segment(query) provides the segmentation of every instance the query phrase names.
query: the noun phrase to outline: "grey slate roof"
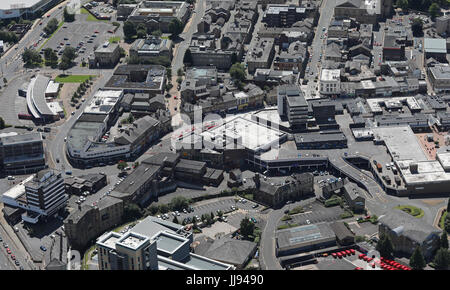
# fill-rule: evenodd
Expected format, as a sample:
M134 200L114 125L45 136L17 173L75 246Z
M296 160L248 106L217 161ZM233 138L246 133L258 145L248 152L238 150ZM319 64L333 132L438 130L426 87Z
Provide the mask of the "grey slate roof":
M394 230L398 233L419 243L424 242L429 235L434 234L439 235L441 231L436 229L431 225L427 223L422 219L416 218L407 213L400 210L391 210L384 215L379 218L379 223L387 227L392 230Z
M204 255L209 258L227 263L236 265L240 265L244 264L248 257L253 254L257 245L256 243L249 241L242 240L238 240L227 237L224 237L219 239L215 240L208 250Z

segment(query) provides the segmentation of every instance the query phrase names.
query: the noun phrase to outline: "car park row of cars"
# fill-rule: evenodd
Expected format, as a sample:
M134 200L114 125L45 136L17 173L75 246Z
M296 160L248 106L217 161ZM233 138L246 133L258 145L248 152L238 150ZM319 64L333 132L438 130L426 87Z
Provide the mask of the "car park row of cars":
M5 242L3 242L3 245L6 250L7 254L11 256L10 257L14 262L16 266L18 266L20 270L21 270L25 269L20 265L20 263L16 258L14 254L12 254L12 252L9 247L7 243ZM4 241L3 240L0 236L0 242Z

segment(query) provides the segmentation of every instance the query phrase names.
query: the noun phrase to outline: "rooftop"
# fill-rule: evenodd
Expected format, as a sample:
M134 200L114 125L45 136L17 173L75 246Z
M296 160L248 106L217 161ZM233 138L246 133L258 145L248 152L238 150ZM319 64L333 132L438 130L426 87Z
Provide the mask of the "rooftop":
M446 39L425 38L424 38L424 52L429 53L441 53L446 54L447 50L446 43Z
M322 240L335 239L335 234L327 223L319 223L317 224L305 225L277 231L276 236L276 242L278 248L282 248L294 246L300 246L303 244L309 244L313 242L318 242Z

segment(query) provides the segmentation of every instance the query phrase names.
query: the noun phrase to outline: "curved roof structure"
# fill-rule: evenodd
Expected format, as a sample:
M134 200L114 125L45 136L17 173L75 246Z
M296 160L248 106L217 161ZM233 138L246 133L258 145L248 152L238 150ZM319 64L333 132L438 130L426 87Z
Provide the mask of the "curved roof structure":
M38 77L32 79L28 87L27 94L27 105L29 110L32 114L34 118L41 118L46 115L52 116L56 114L49 108L45 98L45 93L48 85L50 81L50 78L40 75L36 76Z

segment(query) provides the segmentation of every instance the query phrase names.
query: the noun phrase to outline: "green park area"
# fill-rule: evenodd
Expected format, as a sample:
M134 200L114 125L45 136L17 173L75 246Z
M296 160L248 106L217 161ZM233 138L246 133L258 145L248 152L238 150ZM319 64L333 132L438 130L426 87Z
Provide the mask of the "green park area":
M95 75L60 75L55 78L55 80L56 82L61 83L82 83L95 77Z
M396 207L395 208L403 211L417 218L419 218L423 217L424 213L425 212L421 209L413 206L405 205L400 205Z

